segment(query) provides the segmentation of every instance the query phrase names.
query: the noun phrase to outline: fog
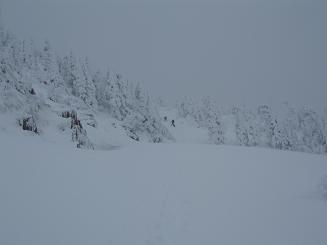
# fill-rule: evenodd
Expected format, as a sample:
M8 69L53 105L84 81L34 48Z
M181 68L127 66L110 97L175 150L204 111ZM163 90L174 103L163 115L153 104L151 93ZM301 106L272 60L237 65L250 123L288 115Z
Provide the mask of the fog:
M69 1L59 0L1 0L1 20L4 26L22 38L32 39L40 43L47 38L59 54L65 54L72 50L76 55L89 57L94 69L109 69L123 75L126 79L143 84L154 96L161 96L164 100L172 101L187 96L196 97L211 96L223 105L238 104L252 105L267 103L272 105L286 101L296 105L304 105L320 108L327 106L327 27L327 5L324 0L299 1L293 0L279 1L240 1L234 0L226 1L135 1L73 0Z

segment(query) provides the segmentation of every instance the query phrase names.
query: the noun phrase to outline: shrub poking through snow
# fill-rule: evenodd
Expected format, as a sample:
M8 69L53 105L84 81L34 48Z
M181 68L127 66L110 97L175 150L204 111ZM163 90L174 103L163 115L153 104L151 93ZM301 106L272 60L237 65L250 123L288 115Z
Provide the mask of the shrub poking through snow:
M137 135L133 129L133 128L128 127L124 125L122 127L125 129L126 133L128 136L129 137L134 140L136 141L140 141L140 139L138 135Z
M70 118L71 116L71 112L69 111L66 111L62 112L61 116L64 118Z
M31 95L35 95L36 93L34 89L32 87L29 91L29 92Z
M83 129L82 125L80 121L77 117L78 116L72 116L71 119L71 129L75 129L73 128L78 127L82 129Z
M33 116L29 117L21 118L23 119L19 120L19 124L22 128L24 130L31 131L35 133L38 133L38 129L36 125L36 123Z

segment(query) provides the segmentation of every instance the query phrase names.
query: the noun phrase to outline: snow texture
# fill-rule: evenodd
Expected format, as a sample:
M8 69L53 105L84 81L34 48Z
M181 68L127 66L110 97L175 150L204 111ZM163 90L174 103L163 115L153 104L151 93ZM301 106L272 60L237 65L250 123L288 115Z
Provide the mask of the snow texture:
M28 131L22 131L23 136L0 130L1 161L0 166L0 244L12 245L65 244L215 244L240 244L293 245L306 244L325 245L327 241L327 202L320 190L320 181L327 173L326 156L264 149L202 144L132 144L119 149L108 151L87 151L74 148L69 142L59 145L54 142L48 142Z

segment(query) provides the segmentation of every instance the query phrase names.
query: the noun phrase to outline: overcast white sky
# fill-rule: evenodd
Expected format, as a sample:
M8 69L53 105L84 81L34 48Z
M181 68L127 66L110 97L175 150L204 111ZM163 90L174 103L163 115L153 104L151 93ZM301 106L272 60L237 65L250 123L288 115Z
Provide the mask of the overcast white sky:
M327 106L327 1L321 0L223 0L211 1L207 0L173 1L145 0L141 1L133 0L109 1L101 0L0 0L3 24L18 36L39 41L48 39L59 53L64 54L71 50L81 56L88 56L94 67L104 68L109 67L131 81L140 82L154 94L171 100L189 95L194 96L212 96L223 104L272 104L288 101L294 104L314 106Z

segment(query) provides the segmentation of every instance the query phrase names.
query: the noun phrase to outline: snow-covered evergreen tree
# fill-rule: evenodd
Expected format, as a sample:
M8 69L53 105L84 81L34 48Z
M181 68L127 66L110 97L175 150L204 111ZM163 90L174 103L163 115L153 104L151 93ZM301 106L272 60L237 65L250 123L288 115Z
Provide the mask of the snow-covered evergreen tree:
M225 138L224 131L221 119L217 112L213 114L215 115L210 116L208 124L209 140L211 142L215 144L224 144L225 142Z
M93 108L97 108L96 93L96 88L93 82L91 72L89 66L88 60L86 59L80 62L81 75L80 76L80 83L75 85L76 86L75 91L77 91L79 97L89 106Z
M250 111L242 108L237 110L235 115L236 121L235 128L237 139L237 144L241 145L250 146L257 146L258 144L258 128L256 128L255 123L255 115Z
M312 110L306 109L301 109L298 114L299 122L299 126L301 141L301 148L304 148L299 150L315 152L319 153L324 152L324 145L326 141L323 130L323 121L319 117L317 113Z
M258 107L257 112L257 116L256 123L255 127L257 128L258 140L258 144L262 146L271 147L272 147L272 138L274 134L274 128L277 126L275 125L277 122L272 113L272 111L270 107L266 105L262 105Z
M283 150L292 150L292 146L289 138L288 137L287 133L286 133L284 128L279 124L277 120L275 120L272 124L272 135L271 142L270 144L272 148Z

